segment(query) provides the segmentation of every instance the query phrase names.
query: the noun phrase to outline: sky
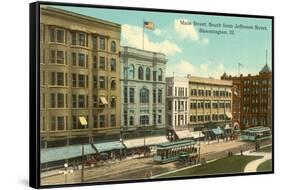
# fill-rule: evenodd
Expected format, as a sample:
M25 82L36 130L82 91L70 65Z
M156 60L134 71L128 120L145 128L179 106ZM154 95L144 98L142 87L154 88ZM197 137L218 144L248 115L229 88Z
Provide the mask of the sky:
M219 78L225 72L232 75L238 75L238 63L243 64L240 68L240 73L244 75L250 74L254 75L258 73L266 63L266 49L268 52L267 64L272 68L271 63L272 47L271 29L271 20L262 18L253 18L191 14L168 13L160 12L122 10L64 6L55 6L59 8L77 13L102 19L121 24L121 45L134 47L142 49L143 35L143 20L153 22L155 26L154 30L145 29L144 36L144 49L152 51L164 53L168 61L166 67L166 76L185 76L189 74L196 76ZM223 24L232 25L237 25L266 27L266 30L256 29L233 29L222 26ZM207 30L220 30L227 31L229 34L204 33L200 32L200 28ZM206 26L195 26L193 22L202 23L206 23ZM221 27L217 27L209 25L210 23L215 24L221 24ZM182 24L180 21L187 23L191 22L191 25ZM230 29L234 31L234 35L229 33Z

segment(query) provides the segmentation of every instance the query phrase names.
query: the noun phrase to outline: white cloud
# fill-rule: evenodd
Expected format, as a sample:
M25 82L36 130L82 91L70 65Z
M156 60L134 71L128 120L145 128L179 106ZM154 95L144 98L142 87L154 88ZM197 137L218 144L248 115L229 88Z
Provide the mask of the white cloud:
M208 70L209 65L207 64L200 64L199 66L202 71L207 72Z
M190 39L194 41L195 41L199 40L199 36L195 28L192 24L182 24L181 21L186 22L184 23L188 23L191 22L187 19L178 19L174 20L174 25L175 31L179 34L182 39Z
M147 35L146 32L152 32L147 30L144 34L144 49L157 52L161 52L167 55L173 55L177 53L181 53L182 49L176 44L168 40L166 40L159 42L152 42ZM121 31L123 42L125 43L121 45L124 45L131 46L137 48L142 49L143 41L143 30L141 27L125 24L126 25L122 25L122 33Z
M206 45L209 43L209 39L205 37L203 38L202 39L196 30L196 29L190 20L182 18L183 19L175 19L174 22L174 28L175 30L178 34L181 39L188 39L193 41L197 41L199 44ZM188 22L190 24L187 24ZM185 22L186 24L184 24Z
M205 63L198 65L193 64L190 62L186 60L182 60L177 63L173 64L173 63L167 65L167 71L166 76L173 76L173 74L176 76L186 76L189 74L194 75L192 76L211 77L219 79L223 73L224 73L225 69L224 65L221 63L213 63L209 61L208 61Z

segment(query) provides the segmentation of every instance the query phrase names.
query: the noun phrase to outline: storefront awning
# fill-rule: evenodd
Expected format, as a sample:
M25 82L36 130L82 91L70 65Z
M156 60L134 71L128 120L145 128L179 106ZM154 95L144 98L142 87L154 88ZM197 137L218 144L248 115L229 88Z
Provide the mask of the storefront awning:
M105 97L100 97L100 100L103 105L107 105L108 103Z
M232 113L228 112L226 112L226 116L230 119L232 118Z
M196 138L200 138L206 136L201 132L203 131L193 131L195 132L191 132L191 133L194 139L195 138L196 140Z
M61 147L49 148L45 148L41 149L41 156L40 154L41 163L44 163L56 161L69 159L82 156L82 146L84 145L71 145L69 146ZM91 144L85 144L84 147L84 155L93 154L97 152L93 149Z
M155 145L164 143L169 142L167 138L165 137L167 136L157 136L155 137L149 137L133 139L124 140L124 145L128 148L130 148L143 147L145 143L146 147L147 146Z
M86 126L88 124L86 118L84 117L79 117L80 124L83 126Z
M98 151L99 152L104 152L114 150L118 150L123 149L125 148L121 142L117 141L112 141L112 142L96 143L94 145Z
M223 132L219 126L218 128L212 129L212 131L215 135L219 135L223 134Z
M183 129L185 130L174 130L179 139L193 138L191 137L193 137L189 130L187 129Z

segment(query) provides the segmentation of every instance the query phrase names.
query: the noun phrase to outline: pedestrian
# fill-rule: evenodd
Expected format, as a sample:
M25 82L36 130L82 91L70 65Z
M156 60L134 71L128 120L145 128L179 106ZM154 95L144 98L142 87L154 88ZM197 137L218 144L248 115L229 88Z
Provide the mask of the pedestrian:
M243 155L243 150L241 148L240 153L242 157Z

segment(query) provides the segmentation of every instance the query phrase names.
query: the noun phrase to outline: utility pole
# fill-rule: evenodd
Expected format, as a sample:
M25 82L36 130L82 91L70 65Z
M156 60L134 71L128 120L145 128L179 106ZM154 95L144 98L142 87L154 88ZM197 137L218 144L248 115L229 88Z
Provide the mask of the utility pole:
M84 144L82 144L82 163L81 176L81 182L84 182Z
M239 61L238 66L238 76L240 76L240 68L242 65Z

